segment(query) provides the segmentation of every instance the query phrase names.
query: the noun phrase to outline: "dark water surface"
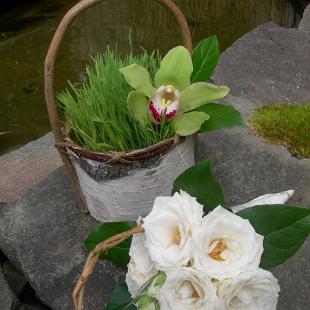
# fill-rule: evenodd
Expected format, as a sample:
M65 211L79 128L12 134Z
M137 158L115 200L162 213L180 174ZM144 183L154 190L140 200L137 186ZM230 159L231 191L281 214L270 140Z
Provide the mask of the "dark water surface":
M42 135L50 130L45 104L43 78L43 62L53 34L61 18L70 7L78 1L71 0L36 0L19 6L0 15L0 154L24 144ZM106 49L108 45L114 46L117 41L119 48L125 54L128 50L128 35L131 28L134 47L138 50L140 45L150 51L158 47L163 53L172 47L181 43L181 38L173 17L155 1L147 0L110 0L90 9L78 17L72 25L64 41L57 61L56 72L56 88L61 91L66 85L67 79L78 80L85 65L90 55ZM192 34L194 44L208 35L215 34L219 37L222 51L228 47L238 38L258 25L272 20L286 27L291 27L295 25L298 17L287 0L179 0L176 1L188 19Z

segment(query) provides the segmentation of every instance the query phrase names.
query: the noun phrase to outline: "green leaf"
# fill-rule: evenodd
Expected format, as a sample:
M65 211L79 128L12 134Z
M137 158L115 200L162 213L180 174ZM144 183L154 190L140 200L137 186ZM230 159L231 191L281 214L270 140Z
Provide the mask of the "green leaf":
M230 128L236 126L244 126L243 120L239 112L233 106L211 103L209 103L197 109L197 111L201 111L207 113L211 118L203 124L198 132L209 132L218 130L226 128Z
M122 73L129 85L131 85L136 91L141 93L148 97L152 97L153 96L155 92L155 88L152 86L150 77L149 73L143 66L135 64L133 64L118 70Z
M211 169L211 158L210 158L197 164L191 167L184 172L179 176L177 178L174 183L172 194L178 191L183 190L192 196L197 198L197 201L204 206L204 212L207 213L215 208L220 205L228 209L223 192L220 186L213 177Z
M203 82L199 82L194 84L193 84L188 87L181 92L180 97L180 112L184 112L192 110L197 108L204 104L208 103L212 101L220 99L226 96L229 92L229 88L225 86L217 86Z
M218 41L216 36L210 36L199 42L192 53L193 71L191 78L191 82L193 83L201 81L207 81L212 74L217 64L219 59L220 51Z
M123 283L114 288L114 289L104 309L107 310L121 310L125 309L132 310L137 309L132 305L128 307L127 306L131 301L132 300L130 295L128 291L127 284Z
M297 252L310 233L310 209L301 208L288 205L261 205L242 210L236 213L243 218L248 219L257 233L264 236L264 251L262 257L260 266L263 268L268 269L281 264Z
M127 100L128 104L128 108L131 114L144 126L146 126L150 121L148 105L148 101L147 97L140 93L136 91L133 91L129 93Z
M131 229L136 226L136 222L114 222L112 223L105 223L95 229L91 231L86 240L85 243L86 248L90 251L94 249L98 243L111 237L117 234ZM102 259L108 259L126 269L130 259L128 254L131 243L131 237L122 242L118 245L110 249L107 254L103 252L100 257Z
M203 112L199 112L194 111L186 113L180 114L176 116L172 119L173 125L175 129L176 134L180 135L181 136L187 136L192 134L198 131L203 123L208 119L209 119L209 116Z
M166 55L161 62L160 68L155 76L155 85L157 88L163 85L171 85L180 91L189 86L190 84L190 78L193 69L192 64L191 56L187 49L182 46L178 46L169 51Z

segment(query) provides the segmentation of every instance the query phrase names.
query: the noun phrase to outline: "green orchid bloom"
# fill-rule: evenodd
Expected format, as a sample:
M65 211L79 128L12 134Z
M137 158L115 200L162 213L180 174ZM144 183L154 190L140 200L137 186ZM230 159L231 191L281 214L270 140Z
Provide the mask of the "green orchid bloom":
M169 51L162 60L159 69L155 75L154 82L155 88L153 85L148 71L141 65L133 64L120 69L126 80L135 90L129 93L127 101L130 113L142 124L146 126L152 121L156 123L161 123L163 119L172 122L176 133L181 136L188 136L198 131L203 123L209 119L209 115L201 111L194 110L205 104L223 98L229 92L229 88L225 86L217 86L204 82L190 83L193 67L191 55L186 48L182 46L178 46Z

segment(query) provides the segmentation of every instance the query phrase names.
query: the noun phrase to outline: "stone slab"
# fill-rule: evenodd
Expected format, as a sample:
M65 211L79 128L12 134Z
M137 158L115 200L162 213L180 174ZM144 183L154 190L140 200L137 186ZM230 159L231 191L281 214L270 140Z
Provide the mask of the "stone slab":
M299 24L298 29L304 31L310 32L310 4L308 4L304 11L303 16Z
M82 270L87 254L83 242L90 230L100 224L87 215L80 213L70 188L69 182L63 168L60 168L50 174L46 179L32 187L18 202L4 206L0 211L0 244L3 251L14 265L18 269L23 273L43 303L55 310L68 310L73 308L71 301L71 294L74 286ZM114 267L111 263L101 261L96 268L86 291L85 309L93 310L102 309L107 297L119 280L124 276L120 268Z
M62 165L62 162L54 145L52 133L49 133L44 136L26 145L15 151L5 154L0 157L0 169L1 173L0 180L0 202L11 202L16 200L29 188L35 183L43 179L50 172Z
M268 103L283 102L310 102L310 94L309 90L310 80L310 59L309 55L310 47L310 34L293 28L287 29L279 26L271 22L260 26L245 35L237 41L221 55L220 61L215 72L212 77L213 81L218 84L224 84L230 87L232 96L248 99L259 105Z

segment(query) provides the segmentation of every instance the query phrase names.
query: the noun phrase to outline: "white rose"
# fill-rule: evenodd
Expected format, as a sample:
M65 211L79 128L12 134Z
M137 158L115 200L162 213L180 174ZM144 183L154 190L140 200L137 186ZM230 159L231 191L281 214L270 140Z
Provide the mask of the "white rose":
M203 226L193 253L194 262L193 265L195 268L205 270L209 276L219 280L236 276L240 273L246 271L250 271L258 269L263 249L263 237L255 232L249 221L238 216L219 206L203 218Z
M131 248L130 246L129 254L131 258L129 263L127 267L128 267L128 271L126 275L126 282L129 291L132 297L135 297L138 291L143 284L153 276L157 273L156 268L149 255L148 250L145 246L145 239L143 234L135 234L132 239Z
M175 193L173 197L156 197L153 208L149 215L145 217L143 227L145 230L146 242L146 246L149 250L151 258L156 264L157 269L165 271L169 270L178 266L185 266L190 261L193 247L193 241L196 238L202 224L203 206L199 204L195 199L182 190L181 193Z
M212 283L210 279L204 272L188 267L181 267L178 269L168 272L166 281L159 293L157 297L161 310L172 310L170 309L179 310L215 310L219 309L219 300L216 294L216 286Z
M218 288L218 293L222 306L221 310L276 310L278 295L280 290L277 279L269 272L262 269L256 270L258 271L244 273L234 278L225 280L219 283Z

